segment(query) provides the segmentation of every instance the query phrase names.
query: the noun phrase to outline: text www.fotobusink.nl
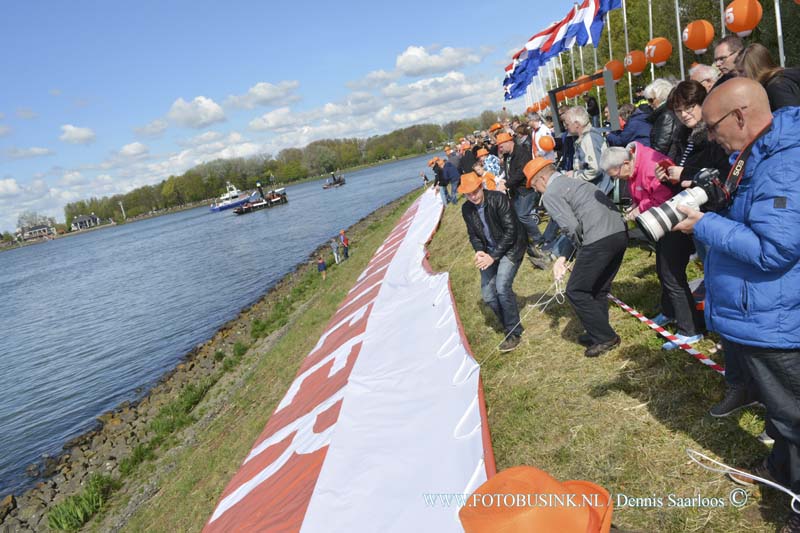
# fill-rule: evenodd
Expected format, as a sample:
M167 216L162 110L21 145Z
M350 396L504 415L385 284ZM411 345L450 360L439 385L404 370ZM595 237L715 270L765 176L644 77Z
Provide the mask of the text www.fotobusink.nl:
M450 493L423 493L423 501L427 507L451 508L458 507L517 507L604 507L611 503L615 509L636 508L720 508L728 506L738 508L742 507L748 502L748 492L740 488L735 488L725 497L707 497L699 495L685 496L673 494L642 496L632 496L621 493L611 494L609 500L599 494L558 494L536 493L492 493L478 494Z

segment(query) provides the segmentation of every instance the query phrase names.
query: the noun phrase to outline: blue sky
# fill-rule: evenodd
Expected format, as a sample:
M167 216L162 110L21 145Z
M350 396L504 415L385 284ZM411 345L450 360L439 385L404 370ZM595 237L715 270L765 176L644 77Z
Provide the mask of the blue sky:
M359 2L143 1L132 3L98 1L8 1L0 5L0 73L0 231L14 231L19 212L30 209L63 220L63 205L79 199L119 193L178 174L199 163L219 158L277 153L282 147L301 146L318 138L365 137L421 122L442 123L504 106L501 84L504 66L529 37L566 14L573 3L564 1L499 4L473 1L435 3L412 0L402 3ZM507 106L514 112L525 107L521 100Z

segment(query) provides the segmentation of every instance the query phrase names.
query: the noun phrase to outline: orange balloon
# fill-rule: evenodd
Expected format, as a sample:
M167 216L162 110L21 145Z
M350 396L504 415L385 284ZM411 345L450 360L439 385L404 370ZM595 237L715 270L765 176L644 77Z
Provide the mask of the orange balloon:
M645 69L647 61L644 52L637 50L631 50L625 57L624 63L627 70L631 73L638 76Z
M550 103L549 97L543 97L541 101L539 102L540 108L543 111L547 109Z
M595 86L602 87L604 86L604 80L602 77L595 79L593 83L594 83ZM603 69L599 69L595 71L595 74L601 74L603 73Z
M526 111L527 111L528 114L535 113L537 113L539 110L539 105L538 103L534 103L532 106L528 107Z
M622 61L616 60L611 60L605 64L605 70L608 70L612 72L613 78L616 81L621 79L624 74L625 70L625 66Z
M564 101L567 97L565 93L565 91L558 91L560 92L556 93L556 101L559 102L559 103Z
M682 40L686 47L692 50L697 54L702 54L706 52L715 35L714 27L708 20L696 20L687 25L682 34Z
M758 0L735 0L729 4L725 10L725 19L726 27L731 31L742 37L748 36L759 23L763 14L762 6Z
M539 138L538 142L539 147L542 151L549 152L555 149L555 142L552 136L547 135Z
M672 45L666 38L660 37L656 37L647 43L645 50L645 54L647 61L659 66L665 65L672 52Z

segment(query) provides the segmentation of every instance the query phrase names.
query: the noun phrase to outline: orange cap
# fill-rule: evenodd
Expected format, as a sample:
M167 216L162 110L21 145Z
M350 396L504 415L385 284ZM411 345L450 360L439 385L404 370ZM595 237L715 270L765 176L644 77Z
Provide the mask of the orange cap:
M490 153L484 148L482 148L477 151L476 157L480 158L481 157L488 155Z
M506 142L513 141L513 139L511 135L505 132L498 134L496 138L496 144L499 145Z
M431 167L433 167L439 160L439 158L438 157L434 157L428 162L428 166Z
M458 512L465 533L526 533L532 531L558 531L564 533L606 533L610 531L613 508L613 500L605 489L589 481L558 481L545 472L530 466L518 466L500 472L480 486L467 500L466 505ZM521 504L516 500L517 495L530 498L530 505L526 500ZM540 501L537 497L547 496L547 500Z
M483 185L483 179L474 172L470 172L462 175L459 187L457 188L457 192L463 194L467 194L475 192L477 189Z
M340 234L344 234L346 232L344 230L340 230Z
M490 132L492 133L501 129L502 129L502 127L499 123L495 123L490 126L489 131Z
M523 172L527 179L526 182L526 187L531 189L531 182L534 176L543 169L549 165L553 165L553 161L550 160L543 157L536 157L527 163L523 168Z

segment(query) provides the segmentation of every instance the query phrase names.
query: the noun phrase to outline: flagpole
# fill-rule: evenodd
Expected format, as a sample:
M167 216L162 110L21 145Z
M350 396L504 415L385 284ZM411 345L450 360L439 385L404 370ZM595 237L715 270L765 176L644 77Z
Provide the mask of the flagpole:
M628 35L627 26L628 22L627 17L626 0L622 0L623 15L624 21L623 23L625 43L626 55L630 53ZM628 71L629 93L629 101L633 104L632 78L630 71Z
M602 110L602 102L601 89L599 85L596 85L596 89L598 101L598 105ZM595 73L598 69L597 50L593 45L594 72L595 70Z
M583 46L579 46L579 54L581 66L581 75L583 76L585 75L584 62L583 50Z
M775 9L776 21L777 33L779 48L779 61L781 67L785 67L785 62L784 43L782 27L781 14L780 5L779 0L775 0Z
M680 68L680 76L681 80L685 80L684 69L684 60L682 40L682 31L680 19L680 11L679 0L675 0L676 23L678 46L679 46Z
M609 45L609 61L614 59L613 58L612 39L611 31L610 16L610 12L606 14L606 23Z
M563 52L560 52L558 56L559 60L561 76L562 78L561 84L562 86L566 84L562 56Z
M725 12L724 4L724 0L720 0L720 4L721 24L721 35L723 39L726 35Z
M574 46L570 48L571 69L572 71L572 81L574 81L576 77L576 74L574 62ZM577 106L577 96L575 96L573 104Z
M652 0L648 0L648 7L649 29L649 40L652 41L653 37L653 29L652 6ZM655 80L654 63L651 62L650 65L651 78L651 82Z

